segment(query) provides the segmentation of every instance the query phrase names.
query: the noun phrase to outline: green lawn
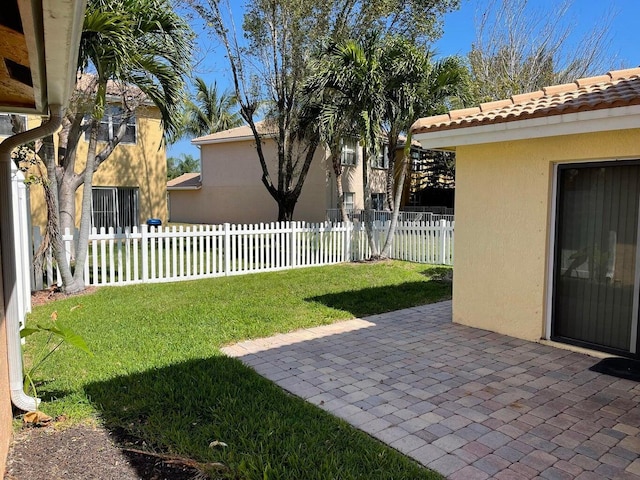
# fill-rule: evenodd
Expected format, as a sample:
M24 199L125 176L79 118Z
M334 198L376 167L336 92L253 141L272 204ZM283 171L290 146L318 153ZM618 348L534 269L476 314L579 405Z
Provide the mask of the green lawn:
M90 295L75 297L36 308L27 322L45 322L55 310L59 319L82 335L96 355L92 356L66 347L55 353L35 378L40 382L39 394L45 401L41 408L53 417L64 413L71 422L98 420L122 438L136 442L153 451L181 455L203 462L223 462L230 470L212 478L255 479L405 479L438 477L344 422L283 391L242 364L221 354L219 348L229 343L332 322L450 298L450 284L437 280L444 268L399 262L370 263L351 264L176 283L103 288ZM27 357L39 347L34 335L26 345ZM229 444L225 449L208 447L215 439Z

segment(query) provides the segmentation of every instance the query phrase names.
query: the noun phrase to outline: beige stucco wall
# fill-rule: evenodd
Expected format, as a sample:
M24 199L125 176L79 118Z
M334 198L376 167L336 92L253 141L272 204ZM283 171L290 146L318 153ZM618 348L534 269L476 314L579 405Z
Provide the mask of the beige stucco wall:
M364 209L363 154L361 145L358 148L356 165L350 166L343 166L342 180L343 192L347 192L354 193L354 209ZM370 189L372 194L386 192L386 170L375 168L369 168L369 175ZM335 176L330 165L328 165L328 169L330 177L330 182L327 189L327 201L326 208L331 209L337 208L337 203L338 197Z
M453 295L453 321L529 340L537 340L545 335L547 282L553 175L553 164L558 163L640 158L640 129L576 135L458 147L456 153L456 204L455 261Z
M139 220L142 224L149 218L160 218L163 222L167 222L166 187L166 151L162 143L162 132L159 110L153 107L141 107L136 111L137 133L135 144L119 144L113 152L94 174L93 186L118 187L139 187ZM46 221L42 187L35 185L30 187L33 225L43 226ZM76 172L80 171L85 162L88 145L83 136L79 143ZM81 202L83 189L81 185L76 194L76 217L79 224ZM99 143L98 149L105 144Z
M277 205L261 181L262 174L253 139L245 141L221 143L201 146L202 180L202 189L194 191L173 191L169 192L172 222L203 223L207 224L276 222L278 215ZM294 219L315 222L324 220L325 211L327 176L325 165L324 150L318 149L306 178L301 195L294 211ZM264 140L263 150L269 163L272 182L277 184L276 146L274 140Z
M201 146L202 172L202 188L198 190L169 190L170 221L189 223L256 223L277 221L278 209L275 200L270 196L261 180L262 172L253 140L211 144ZM337 208L337 199L335 179L326 151L322 147L318 147L294 212L294 220L314 222L325 221L327 208ZM358 151L357 165L343 167L343 192L354 192L355 209L364 209L362 169L362 152ZM277 183L276 145L272 139L264 139L263 150L269 162L272 182ZM371 169L371 193L385 193L386 170Z

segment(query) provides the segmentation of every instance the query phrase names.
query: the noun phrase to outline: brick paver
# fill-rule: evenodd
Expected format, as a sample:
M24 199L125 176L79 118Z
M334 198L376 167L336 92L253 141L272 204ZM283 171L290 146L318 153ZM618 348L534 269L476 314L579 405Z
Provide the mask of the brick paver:
M640 384L592 372L587 369L598 360L589 356L451 323L451 303L443 302L240 343L224 348L225 354L238 358L287 390L344 419L425 465L453 479L518 478L640 479Z

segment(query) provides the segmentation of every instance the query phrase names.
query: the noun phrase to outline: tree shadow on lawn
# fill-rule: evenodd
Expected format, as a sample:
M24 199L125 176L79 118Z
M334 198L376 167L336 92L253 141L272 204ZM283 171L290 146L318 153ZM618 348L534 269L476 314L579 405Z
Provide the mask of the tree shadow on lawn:
M224 473L218 469L210 474L212 478L253 479L293 479L362 478L372 479L395 478L433 478L431 473L340 420L294 396L290 395L237 360L222 355L205 359L200 359L87 385L84 390L100 413L106 427L112 431L120 443L133 448L188 458L201 463L220 462L230 469ZM228 446L209 447L212 441L225 442ZM139 468L141 478L148 478Z
M305 300L311 302L317 302L329 307L349 312L356 317L371 315L447 300L451 298L451 282L446 280L432 280L426 281L407 282L393 286L373 287L356 290L345 291L306 298ZM424 272L425 276L433 277L433 273ZM444 270L440 275L445 275ZM442 269L448 271L451 269Z

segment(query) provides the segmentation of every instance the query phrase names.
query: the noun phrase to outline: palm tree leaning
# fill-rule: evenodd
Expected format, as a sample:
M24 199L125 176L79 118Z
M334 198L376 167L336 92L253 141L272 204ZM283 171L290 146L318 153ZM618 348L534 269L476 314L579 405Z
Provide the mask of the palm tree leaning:
M48 218L47 232L53 232L52 243L66 292L72 293L84 289L83 273L91 224L92 181L94 173L124 137L127 122L141 101L152 102L160 111L166 139L176 134L178 127L176 121L183 102L184 80L189 70L192 35L189 25L172 10L169 0L88 0L80 46L78 71L92 74L93 84L88 88L77 85L75 95L65 115L57 160L47 158L51 197L48 201L57 204L48 211L57 213ZM122 110L119 127L113 139L98 148L98 133L101 119L105 112L108 81L121 86ZM60 238L55 232L75 221L75 213L68 215L61 225L60 212L74 212L75 190L84 185L83 192L80 231L75 248L75 269L73 273L66 259ZM79 139L86 131L90 139L85 165L76 173L76 152Z

